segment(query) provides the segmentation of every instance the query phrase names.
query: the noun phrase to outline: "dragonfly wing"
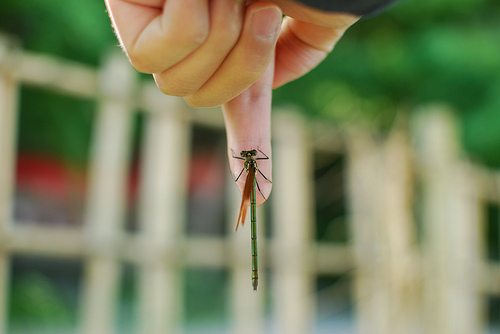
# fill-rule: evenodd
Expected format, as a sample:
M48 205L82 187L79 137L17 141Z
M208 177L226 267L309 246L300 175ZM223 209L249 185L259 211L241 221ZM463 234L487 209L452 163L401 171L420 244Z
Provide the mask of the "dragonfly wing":
M250 204L250 199L255 177L256 171L254 167L250 165L245 183L243 192L242 196L242 200L240 208L240 210L235 230L237 230L240 223L240 221L243 226L246 216L247 209Z

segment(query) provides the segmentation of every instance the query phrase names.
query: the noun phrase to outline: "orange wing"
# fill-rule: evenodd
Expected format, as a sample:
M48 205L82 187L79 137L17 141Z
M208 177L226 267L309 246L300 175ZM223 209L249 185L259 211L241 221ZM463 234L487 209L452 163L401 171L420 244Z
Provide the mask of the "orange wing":
M240 210L235 230L237 230L240 222L243 225L245 221L247 209L250 204L251 193L254 185L254 181L256 172L254 167L250 165L245 183L245 184L242 196L242 200L240 208Z

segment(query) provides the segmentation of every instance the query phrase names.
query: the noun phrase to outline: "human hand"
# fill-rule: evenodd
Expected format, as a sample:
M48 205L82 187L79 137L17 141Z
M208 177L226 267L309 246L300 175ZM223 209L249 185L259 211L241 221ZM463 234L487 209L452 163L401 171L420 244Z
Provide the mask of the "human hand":
M346 29L359 18L349 14L330 13L322 12L289 0L253 1L228 0L105 0L120 41L132 64L139 72L152 73L159 88L168 95L182 96L193 107L209 107L223 104L228 141L228 155L233 176L240 171L239 161L233 162L231 149L238 153L242 149L258 148L270 156L270 115L272 90L305 74L318 65L331 51ZM261 164L260 168L265 170L270 179L271 161ZM263 185L262 192L267 199L271 189L270 185ZM257 200L259 205L266 200L259 194ZM282 24L282 12L287 16ZM240 180L239 188L244 180Z

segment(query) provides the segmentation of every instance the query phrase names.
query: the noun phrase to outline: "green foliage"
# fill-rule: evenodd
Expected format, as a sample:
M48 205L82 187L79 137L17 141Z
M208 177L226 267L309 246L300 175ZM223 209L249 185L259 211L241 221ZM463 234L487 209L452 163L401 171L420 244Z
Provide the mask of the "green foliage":
M188 269L185 274L185 289L184 287L186 301L185 320L186 325L192 328L201 327L207 329L217 324L218 325L226 321L225 316L228 312L226 302L228 299L227 292L228 280L227 273L215 270L200 270ZM249 285L250 283L250 275L249 277Z
M68 97L30 89L23 89L21 93L22 98L21 111L19 118L19 149L24 152L29 152L44 155L59 157L69 164L85 165L88 155L95 106L93 102L79 100Z
M14 281L11 291L11 307L10 305L13 332L31 331L36 330L37 333L54 332L62 328L70 328L75 326L72 320L71 312L53 282L43 275L37 272L31 272Z
M104 50L118 44L112 30L105 8L104 1L98 0L53 0L49 1L37 0L1 0L0 5L0 30L19 37L24 48L35 51L52 54L87 63L97 65Z

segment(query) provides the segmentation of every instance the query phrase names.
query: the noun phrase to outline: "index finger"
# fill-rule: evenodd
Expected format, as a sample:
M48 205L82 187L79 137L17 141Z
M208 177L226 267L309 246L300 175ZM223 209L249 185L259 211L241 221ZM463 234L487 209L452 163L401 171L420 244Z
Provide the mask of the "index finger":
M271 122L271 113L272 85L274 70L274 57L273 57L264 74L260 79L237 97L222 106L224 115L227 137L229 166L232 174L236 178L244 166L242 160L233 158L233 151L237 156L241 151L256 150L260 150L259 157L269 157L266 159L258 159L258 169L260 172L256 176L260 191L257 192L257 205L261 205L266 201L270 194L272 186L271 179L272 181ZM237 183L238 188L243 191L245 180L241 176Z

